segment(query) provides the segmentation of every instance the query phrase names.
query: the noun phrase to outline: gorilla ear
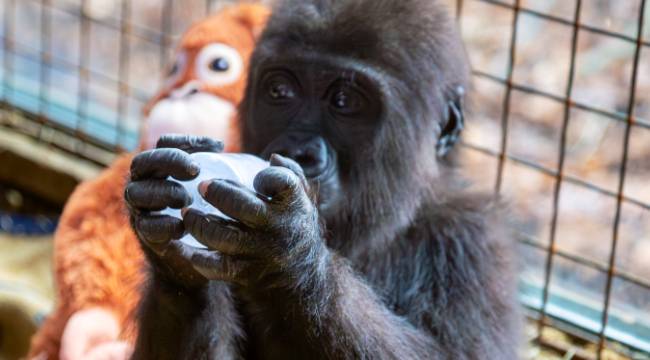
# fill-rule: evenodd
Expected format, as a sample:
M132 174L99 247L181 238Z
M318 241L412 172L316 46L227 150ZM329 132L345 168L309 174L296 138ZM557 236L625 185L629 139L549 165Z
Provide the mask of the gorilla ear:
M455 91L453 98L447 102L447 105L445 111L446 122L440 134L436 149L438 157L444 157L453 147L459 141L460 134L464 127L463 102L464 94L465 92L463 86L458 86Z

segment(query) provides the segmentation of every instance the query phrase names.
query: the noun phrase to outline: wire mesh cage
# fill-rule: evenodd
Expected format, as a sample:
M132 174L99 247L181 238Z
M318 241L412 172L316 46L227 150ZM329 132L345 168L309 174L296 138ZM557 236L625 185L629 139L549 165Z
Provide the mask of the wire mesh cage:
M474 81L469 125L461 147L462 167L477 188L498 192L511 201L513 222L521 245L521 274L520 299L531 315L530 338L538 345L529 356L544 357L543 347L564 358L650 358L650 126L650 7L645 0L446 0L459 23L473 67ZM2 0L1 5L0 125L91 161L106 165L115 153L136 148L142 108L158 86L178 36L192 22L227 2L199 0L176 2L169 0Z
M111 153L135 149L142 107L158 86L176 39L190 23L228 2L206 0L179 2L166 1L64 0L21 1L3 0L1 33L3 42L2 60L2 108L5 112L2 123L47 143L99 163L108 163ZM8 115L7 111L20 113L20 118Z
M521 299L538 320L533 333L535 340L548 346L558 345L546 326L567 326L595 345L585 346L577 356L602 358L611 355L604 350L617 341L637 350L649 352L650 273L649 226L650 194L648 190L650 91L649 9L645 1L503 1L481 0L454 3L474 68L477 118L465 141L467 167L485 183L486 174L492 174L493 182L486 184L512 200L521 242L524 266L521 284ZM631 357L648 357L639 353L626 353Z

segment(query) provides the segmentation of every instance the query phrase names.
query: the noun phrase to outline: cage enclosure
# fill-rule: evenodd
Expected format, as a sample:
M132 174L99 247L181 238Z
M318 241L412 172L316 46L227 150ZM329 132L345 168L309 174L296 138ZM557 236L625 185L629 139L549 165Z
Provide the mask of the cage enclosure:
M520 244L521 279L519 297L530 318L526 332L531 344L527 357L589 359L650 358L650 8L646 0L613 1L549 0L445 0L458 22L472 64L474 77L468 124L460 149L462 170L476 189L495 191L511 203L512 222ZM37 223L44 232L51 231L67 196L79 181L93 176L118 153L135 149L142 107L159 85L159 75L165 71L178 36L194 21L228 2L199 0L176 2L169 0L1 0L0 5L0 191L0 217L11 218L11 227L0 220L0 229L14 232L20 215L26 224ZM24 171L17 173L11 164L19 164ZM47 184L34 180L49 177Z

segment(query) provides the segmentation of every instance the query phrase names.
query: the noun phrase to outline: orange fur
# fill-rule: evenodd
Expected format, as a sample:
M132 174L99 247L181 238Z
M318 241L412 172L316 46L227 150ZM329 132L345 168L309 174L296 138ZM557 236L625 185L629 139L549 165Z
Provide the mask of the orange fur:
M81 184L70 198L64 210L54 241L55 278L58 294L56 307L33 338L29 358L45 355L49 359L58 359L62 334L69 317L76 312L93 307L99 307L113 312L122 328L121 340L132 341L135 331L131 315L139 299L139 289L143 280L142 268L143 258L138 242L129 225L123 198L123 192L132 156L128 154L120 157L96 179ZM190 64L200 47L211 42L221 42L238 49L248 68L248 59L253 50L256 39L270 12L262 5L242 4L229 7L191 27L181 41L180 48L190 53ZM237 83L225 87L204 89L236 104L241 100L246 82L245 75ZM151 104L167 96L173 88L193 78L191 67L177 83L162 89L152 100ZM226 135L226 143L235 144L229 147L229 151L238 150L239 132L235 120L230 133Z
M137 290L142 280L140 270L143 258L139 245L130 228L122 199L123 191L131 160L131 155L124 155L118 159L96 179L82 184L77 188L69 200L63 213L55 235L54 250L55 282L57 286L58 296L56 309L46 320L32 340L30 358L45 351L49 359L58 359L61 336L67 320L74 312L88 307L99 306L112 310L122 324L126 324L128 318L137 301Z

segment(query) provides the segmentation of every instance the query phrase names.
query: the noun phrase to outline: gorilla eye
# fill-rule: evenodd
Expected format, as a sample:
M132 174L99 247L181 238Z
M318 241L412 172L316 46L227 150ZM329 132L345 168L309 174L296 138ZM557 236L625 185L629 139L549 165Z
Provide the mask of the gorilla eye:
M353 115L357 113L362 109L363 105L363 100L359 95L354 92L343 90L339 90L334 93L330 101L332 106L336 109L336 111L345 115Z
M228 70L230 66L227 60L221 57L214 59L209 65L210 69L213 71L220 72L224 72Z
M277 100L289 99L294 98L295 94L292 87L288 83L280 82L273 82L269 88L269 95L272 99Z
M343 92L337 92L333 99L333 104L336 108L340 109L344 109L348 107L349 105L349 99L348 95Z

